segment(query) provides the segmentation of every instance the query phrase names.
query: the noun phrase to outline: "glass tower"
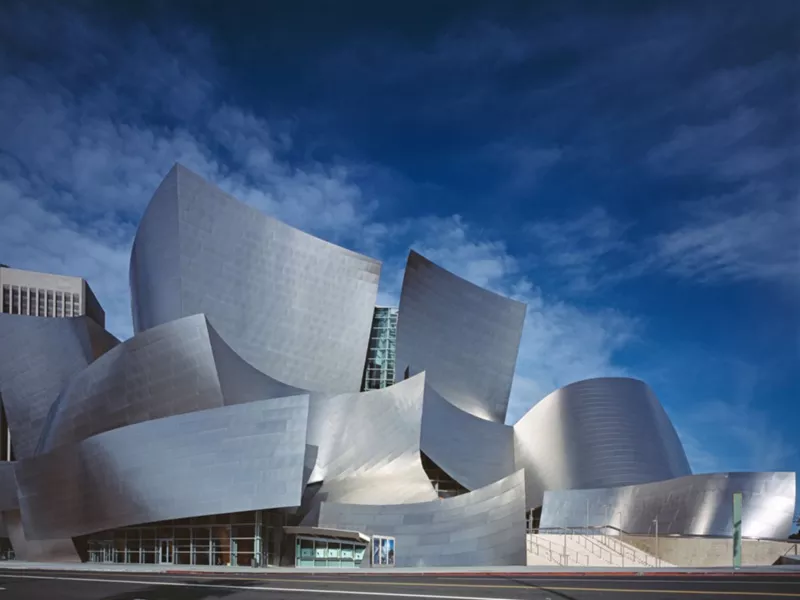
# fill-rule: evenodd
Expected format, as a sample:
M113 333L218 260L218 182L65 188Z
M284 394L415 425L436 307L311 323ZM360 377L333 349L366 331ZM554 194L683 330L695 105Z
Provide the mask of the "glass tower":
M362 391L381 389L393 384L395 379L395 357L398 313L398 309L394 307L375 307L362 384Z

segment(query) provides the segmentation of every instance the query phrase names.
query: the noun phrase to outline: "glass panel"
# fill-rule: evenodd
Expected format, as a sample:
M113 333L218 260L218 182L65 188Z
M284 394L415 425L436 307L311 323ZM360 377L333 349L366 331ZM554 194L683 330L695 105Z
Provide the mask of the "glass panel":
M132 563L139 563L140 559L139 554L139 539L128 539L126 546L128 551L128 555L127 562Z
M327 567L327 542L321 541L315 541L315 558L314 565L318 567Z

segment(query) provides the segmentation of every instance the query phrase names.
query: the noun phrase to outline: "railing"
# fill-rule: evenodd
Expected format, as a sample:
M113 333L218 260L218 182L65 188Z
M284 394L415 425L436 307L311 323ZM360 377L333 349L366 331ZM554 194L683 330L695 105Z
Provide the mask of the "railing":
M613 565L614 563L613 555L619 557L622 566L633 566L656 567L661 566L661 558L639 550L621 541L615 536L608 533L608 529L623 533L619 528L608 526L591 526L589 527L569 528L565 527L553 528L538 528L536 533L560 535L572 537L574 541L582 545L593 555ZM586 559L588 565L588 555Z
M584 562L587 567L589 564L589 555L582 556L582 554L576 551L572 551L567 548L566 544L556 543L552 540L540 538L537 534L527 533L527 542L528 551L544 558L561 566L580 565Z

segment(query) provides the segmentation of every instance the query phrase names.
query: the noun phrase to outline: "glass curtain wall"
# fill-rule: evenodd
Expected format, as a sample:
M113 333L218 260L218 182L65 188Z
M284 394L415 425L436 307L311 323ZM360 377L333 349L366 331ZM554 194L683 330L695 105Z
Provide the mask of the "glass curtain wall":
M385 388L393 384L395 379L395 358L397 329L398 309L390 307L375 307L363 378L362 391Z
M281 547L285 517L283 513L268 511L250 511L246 512L199 517L154 523L93 534L85 538L89 562L99 562L193 565L243 566L280 564Z
M321 538L302 536L295 536L295 565L299 567L315 567L338 568L356 567L360 565L366 552L366 543L357 541L351 539Z

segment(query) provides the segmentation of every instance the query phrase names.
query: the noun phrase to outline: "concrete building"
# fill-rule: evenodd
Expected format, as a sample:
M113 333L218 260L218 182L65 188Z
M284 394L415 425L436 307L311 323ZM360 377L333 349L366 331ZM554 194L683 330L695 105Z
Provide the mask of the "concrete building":
M0 290L2 290L2 302L0 306L0 313L46 317L74 317L86 315L93 319L100 327L105 327L105 313L89 285L83 278L37 272L12 268L0 264Z
M0 263L0 314L7 314L57 318L87 316L102 328L105 324L105 313L88 283L80 277L66 276L11 268ZM2 396L0 396L0 461L8 461L14 458L7 416L2 404Z
M375 306L381 263L296 230L243 204L189 170L176 165L159 186L140 223L132 250L130 273L134 337L120 344L102 343L85 317L57 319L0 314L0 387L18 461L0 464L0 508L3 526L17 555L28 560L83 560L126 563L338 566L450 566L526 564L526 519L542 527L616 527L641 535L654 523L671 535L730 536L733 531L731 493L743 492L744 535L763 538L789 535L796 489L794 473L692 474L677 432L655 394L644 382L627 378L600 378L569 384L540 400L512 426L504 423L526 307L468 282L410 251L398 310Z

